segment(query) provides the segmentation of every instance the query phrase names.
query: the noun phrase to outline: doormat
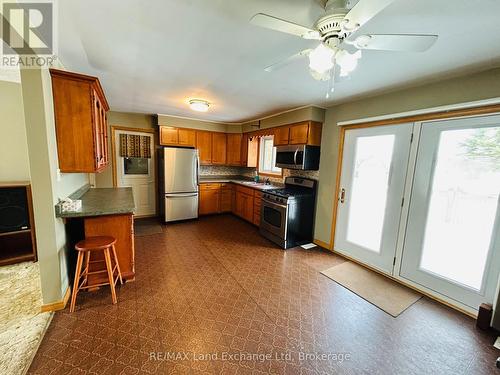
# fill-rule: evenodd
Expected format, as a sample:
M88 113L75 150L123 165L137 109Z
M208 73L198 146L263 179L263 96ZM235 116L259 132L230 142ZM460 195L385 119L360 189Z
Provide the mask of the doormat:
M326 276L392 316L396 317L421 298L421 294L371 270L352 262L348 261L321 272Z
M162 233L163 231L162 225L159 223L158 218L147 218L143 219L138 219L134 220L134 236L143 236L157 234Z

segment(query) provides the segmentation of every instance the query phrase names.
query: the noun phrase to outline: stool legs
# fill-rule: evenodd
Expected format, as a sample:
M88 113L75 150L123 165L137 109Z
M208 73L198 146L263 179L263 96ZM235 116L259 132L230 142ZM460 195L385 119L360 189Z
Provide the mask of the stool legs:
M118 260L116 253L115 246L113 243L112 247L112 251L114 259L114 260L116 264L117 269L119 278L121 284L123 284L123 282L120 267L118 261Z
M74 312L77 294L78 293L80 278L84 255L83 252L78 252L77 263L75 273L74 282L71 300L70 308L70 312Z
M105 260L108 276L112 297L112 303L114 304L118 303L117 302L114 279L113 275L113 271L109 249L110 248L105 248L104 251Z

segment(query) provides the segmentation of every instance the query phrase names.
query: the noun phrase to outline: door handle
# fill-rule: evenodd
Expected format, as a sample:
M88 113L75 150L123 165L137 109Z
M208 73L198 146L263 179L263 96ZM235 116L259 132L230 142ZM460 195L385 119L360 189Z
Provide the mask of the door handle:
M294 165L298 164L297 163L297 155L299 150L297 148L294 153Z
M342 203L342 205L345 201L345 190L343 187L341 190L340 199L340 203Z

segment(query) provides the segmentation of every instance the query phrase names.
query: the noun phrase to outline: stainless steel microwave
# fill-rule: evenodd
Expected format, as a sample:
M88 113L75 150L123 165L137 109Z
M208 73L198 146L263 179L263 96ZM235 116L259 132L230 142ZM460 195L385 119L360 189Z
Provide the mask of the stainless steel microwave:
M304 170L319 170L320 146L300 145L288 145L286 146L277 146L276 151L276 166L280 168Z

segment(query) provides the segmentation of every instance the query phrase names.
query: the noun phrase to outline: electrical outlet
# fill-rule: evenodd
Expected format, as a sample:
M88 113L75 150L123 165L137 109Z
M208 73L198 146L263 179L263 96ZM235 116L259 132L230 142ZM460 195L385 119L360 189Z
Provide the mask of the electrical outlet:
M56 174L56 178L57 182L60 182L62 178L60 169L58 167Z

